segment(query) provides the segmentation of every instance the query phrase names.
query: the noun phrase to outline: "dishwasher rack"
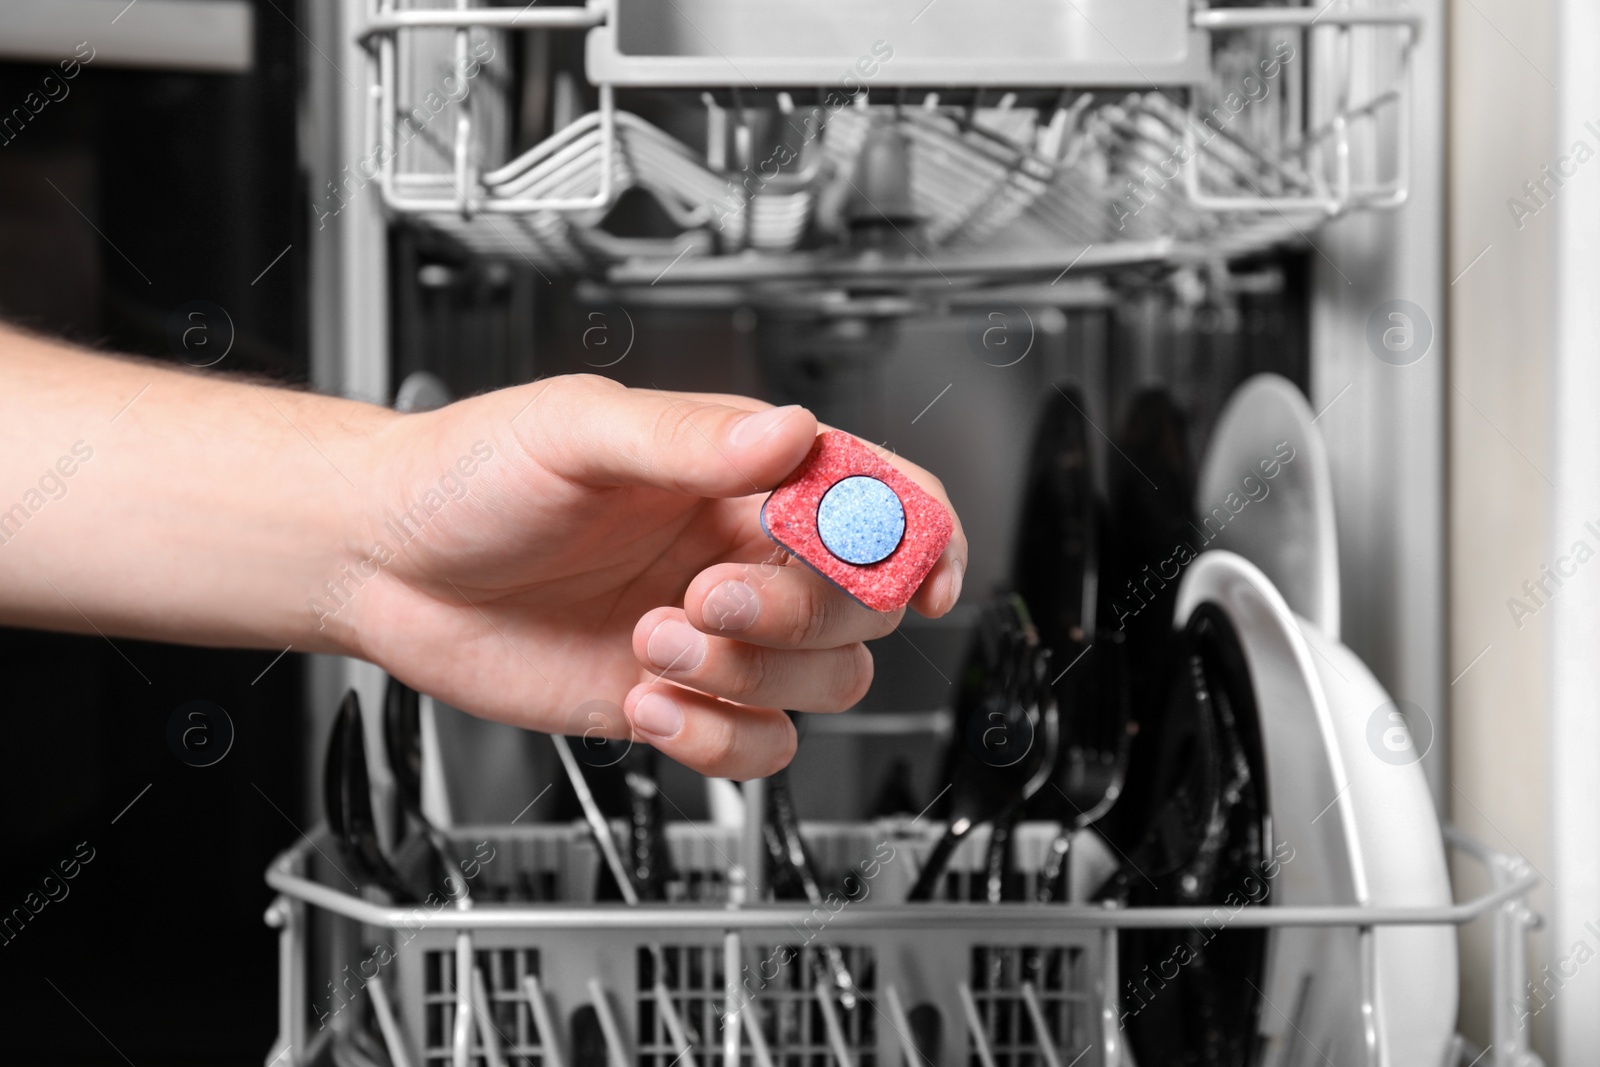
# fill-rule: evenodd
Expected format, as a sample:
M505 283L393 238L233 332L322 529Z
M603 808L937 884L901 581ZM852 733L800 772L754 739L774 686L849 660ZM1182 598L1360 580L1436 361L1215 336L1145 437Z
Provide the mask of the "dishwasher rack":
M371 167L389 213L444 235L476 256L603 280L617 287L767 290L840 280L913 290L1088 274L1139 266L1208 263L1305 241L1327 220L1349 211L1398 208L1409 194L1411 56L1422 21L1406 11L1348 4L1231 7L1177 0L1083 0L1067 9L1035 0L1008 5L1002 27L1028 54L991 49L996 19L976 6L818 0L799 13L770 0L591 0L584 7L413 6L412 0L382 0L360 35L376 87L367 106ZM515 31L587 31L584 72L599 105L513 159L507 121L514 85L495 64ZM909 157L911 191L906 216L873 203L917 254L853 254L804 244L808 229L838 230L837 200L859 193L860 168L873 129L895 129ZM697 94L706 132L703 152L618 106L617 93L640 90ZM617 237L602 224L624 190L648 189L680 231L673 237ZM1386 88L1366 99L1351 98L1358 67L1383 67Z
M359 1028L364 992L393 1067L557 1067L603 1059L612 1067L898 1067L930 1064L911 1037L932 1018L942 1021L943 1051L930 1067L969 1062L977 1067L1115 1067L1128 1063L1121 1038L1116 933L1126 929L1174 929L1208 921L1214 908L970 903L980 882L987 833L980 827L957 850L945 888L953 903L898 904L942 826L883 819L875 823L807 824L805 833L821 870L854 873L824 904L745 902L738 827L669 822L669 844L682 879L678 901L630 907L592 900L599 857L585 828L575 825L467 827L450 831L472 883L473 900L390 907L337 887L322 828L274 860L266 880L279 894L265 916L280 932L280 1032L267 1064L300 1067L318 1061L337 1036ZM1496 852L1450 827L1449 846L1489 874L1488 891L1447 908L1246 906L1232 913L1230 927L1352 927L1365 940L1384 925L1462 925L1487 916L1493 925L1493 1045L1479 1057L1458 1037L1450 1066L1539 1067L1517 1015L1526 1011L1526 931L1539 922L1524 900L1538 876L1523 860ZM864 1002L845 1013L814 975L821 951L840 948ZM1040 868L1056 827L1029 823L1017 828L1017 868L1027 876ZM349 945L354 959L320 988L310 975L314 943ZM1375 975L1363 973L1363 1003L1372 1004Z

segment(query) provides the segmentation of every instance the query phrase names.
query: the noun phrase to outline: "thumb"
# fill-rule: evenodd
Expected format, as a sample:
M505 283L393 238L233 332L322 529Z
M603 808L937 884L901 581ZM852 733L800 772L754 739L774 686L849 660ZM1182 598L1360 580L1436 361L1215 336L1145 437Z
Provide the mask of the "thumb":
M548 470L574 481L593 486L646 486L703 497L733 497L766 491L776 486L803 461L817 434L817 420L800 406L774 408L747 397L676 394L652 389L631 389L604 377L572 374L525 387L545 391L530 398L513 397L518 407L527 406L514 423L519 438Z

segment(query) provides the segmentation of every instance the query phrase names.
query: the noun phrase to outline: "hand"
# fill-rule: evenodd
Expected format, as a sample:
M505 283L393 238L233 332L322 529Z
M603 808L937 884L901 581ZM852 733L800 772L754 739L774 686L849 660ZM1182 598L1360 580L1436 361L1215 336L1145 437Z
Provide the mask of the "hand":
M761 502L805 457L819 428L815 417L800 407L774 408L747 398L632 390L600 377L572 375L473 398L438 411L391 419L374 437L363 508L356 518L351 572L369 577L321 597L321 622L355 653L380 665L414 687L479 716L549 732L630 734L704 774L741 779L765 776L787 764L796 749L795 729L780 709L836 713L858 703L872 680L872 660L863 642L892 632L905 612L877 613L858 604L802 564L787 562L759 525ZM959 596L968 547L958 522L951 542L910 605L931 618L948 612ZM893 460L909 477L949 506L940 481L911 463Z

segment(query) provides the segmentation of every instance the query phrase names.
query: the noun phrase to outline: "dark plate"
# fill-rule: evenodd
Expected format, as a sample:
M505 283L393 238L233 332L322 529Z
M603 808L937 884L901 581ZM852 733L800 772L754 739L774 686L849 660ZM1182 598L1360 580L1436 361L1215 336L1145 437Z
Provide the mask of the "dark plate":
M1130 930L1118 935L1123 1021L1133 1053L1143 1067L1244 1067L1254 1061L1254 1039L1260 1009L1267 931L1227 928L1233 909L1269 901L1271 879L1263 876L1270 850L1265 767L1258 712L1244 656L1234 629L1219 608L1205 603L1194 612L1179 638L1164 720L1158 732L1141 735L1141 762L1128 784L1150 815L1120 877L1124 901L1133 906L1216 906L1217 921L1181 930Z

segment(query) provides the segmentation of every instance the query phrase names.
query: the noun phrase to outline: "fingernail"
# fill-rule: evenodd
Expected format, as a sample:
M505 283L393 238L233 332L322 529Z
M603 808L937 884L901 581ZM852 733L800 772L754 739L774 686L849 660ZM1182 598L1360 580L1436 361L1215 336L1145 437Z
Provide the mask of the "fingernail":
M964 563L959 559L953 559L948 583L949 591L948 602L950 607L954 608L959 599L962 588L964 573Z
M640 698L635 706L632 718L635 729L642 733L665 739L674 737L683 729L684 715L678 704L668 697L656 692L649 692Z
M703 636L686 623L676 619L668 619L658 624L649 637L647 644L647 655L651 662L662 671L687 672L699 667L705 656L706 644Z
M755 622L759 612L759 598L754 588L745 582L737 580L726 580L713 589L704 602L702 609L702 618L709 625L721 631L739 631L747 629Z
M801 410L800 405L788 405L745 415L735 422L729 433L729 443L736 447L746 447L756 443L785 421Z

